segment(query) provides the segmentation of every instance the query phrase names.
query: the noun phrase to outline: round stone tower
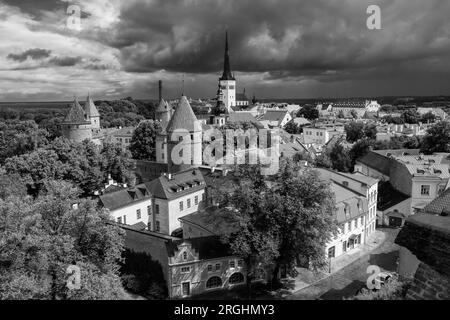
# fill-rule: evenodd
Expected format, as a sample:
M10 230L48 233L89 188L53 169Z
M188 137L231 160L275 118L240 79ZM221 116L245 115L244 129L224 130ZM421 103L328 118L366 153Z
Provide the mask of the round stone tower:
M166 129L167 135L168 153L167 157L168 169L170 173L173 173L201 165L202 163L202 128L201 124L197 119L185 95L180 98L180 102L169 122Z
M76 98L73 102L65 119L61 124L61 129L62 135L68 139L78 142L86 140L92 140L92 126L90 120L87 119L85 112L81 106Z

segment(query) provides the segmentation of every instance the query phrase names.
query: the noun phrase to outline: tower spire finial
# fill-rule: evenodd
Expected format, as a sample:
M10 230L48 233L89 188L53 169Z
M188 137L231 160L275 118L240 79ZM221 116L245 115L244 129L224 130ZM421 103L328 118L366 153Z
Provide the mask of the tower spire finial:
M230 61L229 52L228 33L228 29L226 29L225 42L225 43L224 64L222 78L221 76L220 80L235 80L233 75L231 72Z

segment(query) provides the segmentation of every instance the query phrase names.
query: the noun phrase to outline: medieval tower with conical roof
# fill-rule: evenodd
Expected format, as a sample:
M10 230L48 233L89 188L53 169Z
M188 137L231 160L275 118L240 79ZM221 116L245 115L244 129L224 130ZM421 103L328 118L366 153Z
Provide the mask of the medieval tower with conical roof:
M219 103L223 103L224 106L228 113L232 112L231 106L232 107L236 105L236 80L234 76L231 71L228 41L228 32L226 32L225 43L225 49L224 60L223 73L219 80L219 90L217 99Z
M167 163L169 173L175 173L189 168L198 166L202 164L202 127L195 115L186 96L183 95L177 107L173 113L169 112L170 118L167 124L161 119L162 130L158 134L156 138L156 161L160 163ZM167 116L164 99L160 99L160 115Z
M100 131L100 115L94 103L90 97L90 95L88 95L84 108L79 103L77 98L75 98L65 118L61 123L61 134L68 139L78 142L86 140L92 141L94 135Z

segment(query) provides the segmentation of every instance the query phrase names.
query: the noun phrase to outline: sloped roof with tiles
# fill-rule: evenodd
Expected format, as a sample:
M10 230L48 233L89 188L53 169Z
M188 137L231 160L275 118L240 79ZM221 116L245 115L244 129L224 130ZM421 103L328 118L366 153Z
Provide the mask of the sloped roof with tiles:
M277 121L279 122L283 120L284 118L288 113L288 111L286 110L267 110L267 112L262 116L260 120L263 121L263 120L272 121Z
M423 210L425 213L441 215L441 214L445 214L450 215L450 189L447 189L438 197L431 202L426 206L425 206Z
M145 184L139 184L132 188L129 188L117 191L104 194L100 196L100 200L104 207L110 210L114 210L131 204L137 202L144 200L149 199L153 196L150 191Z
M205 188L205 181L202 174L199 169L189 169L170 175L166 174L145 184L150 191L154 196L156 198L172 200L180 197L200 190Z
M387 176L389 176L390 166L390 158L372 151L370 151L360 158L357 159L357 162L359 162Z
M91 123L85 118L85 112L81 106L76 98L75 99L70 108L63 122L61 123L66 124L87 124Z
M342 186L335 183L331 183L330 187L335 196L336 200L336 209L335 213L336 217L338 223L342 223L351 220L364 214L368 211L368 205L367 201L364 197L360 196L356 193Z

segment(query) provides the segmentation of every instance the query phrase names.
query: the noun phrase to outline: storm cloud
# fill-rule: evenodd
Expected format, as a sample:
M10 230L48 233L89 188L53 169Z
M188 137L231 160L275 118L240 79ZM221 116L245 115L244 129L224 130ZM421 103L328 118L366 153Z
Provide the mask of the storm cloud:
M112 88L98 93L126 91L143 97L155 97L157 93L152 91L158 78L163 78L169 89L168 94L176 95L181 77L184 73L192 97L212 97L217 89L216 80L222 69L225 31L229 30L231 66L237 77L240 90L244 87L262 97L306 97L338 95L352 96L448 94L448 85L450 78L450 2L446 0L255 0L133 0L123 1L113 0L79 1L82 11L82 31L74 32L66 29L64 23L67 1L3 1L9 11L21 16L30 33L29 38L24 40L22 51L17 50L18 44L12 40L7 57L11 60L24 63L29 59L42 59L26 53L34 40L31 35L41 36L51 34L53 38L48 47L40 48L49 54L47 69L63 67L83 69L89 83L102 83L98 87L119 83L120 88ZM381 9L381 30L369 30L365 24L369 15L366 11L369 5L378 5ZM0 22L0 35L4 38L12 35L2 34ZM69 49L76 44L76 53ZM113 77L115 81L107 82L108 77Z
M8 58L15 61L23 62L27 60L29 58L33 60L37 60L49 57L51 53L51 50L48 50L36 48L34 49L30 49L18 54L9 53Z

